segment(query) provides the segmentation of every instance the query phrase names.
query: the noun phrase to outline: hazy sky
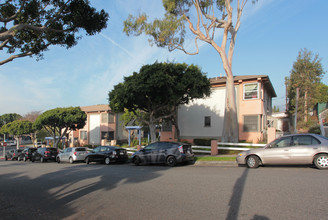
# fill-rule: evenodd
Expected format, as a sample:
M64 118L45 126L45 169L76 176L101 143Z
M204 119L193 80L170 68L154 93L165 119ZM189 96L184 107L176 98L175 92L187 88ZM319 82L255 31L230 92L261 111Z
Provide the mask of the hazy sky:
M92 0L91 5L99 9L103 8L109 13L110 17L107 29L98 35L89 37L85 35L74 48L67 50L61 47L51 47L49 51L44 53L44 59L40 61L28 57L15 60L0 67L0 115L7 113L17 113L23 115L32 111L44 111L58 107L83 106L108 103L108 92L126 76L138 71L142 65L151 64L157 61L165 61L184 62L200 66L203 72L206 72L208 77L224 76L224 72L219 55L210 45L202 44L199 55L193 56L186 55L180 51L169 52L165 49L149 46L148 36L128 37L123 32L123 22L129 14L138 14L145 11L151 18L163 16L164 11L160 0ZM324 70L328 71L328 30L327 26L328 16L326 12L328 1L324 0L309 1L305 0L259 0L256 5L249 4L244 12L241 27L238 33L233 61L233 75L268 75L273 85L278 97L273 99L273 104L283 109L285 101L285 91L284 78L290 75L290 71L300 49L306 48L321 57ZM0 60L8 56L4 51L0 51ZM322 82L328 85L328 78L326 74ZM186 39L192 39L190 31Z

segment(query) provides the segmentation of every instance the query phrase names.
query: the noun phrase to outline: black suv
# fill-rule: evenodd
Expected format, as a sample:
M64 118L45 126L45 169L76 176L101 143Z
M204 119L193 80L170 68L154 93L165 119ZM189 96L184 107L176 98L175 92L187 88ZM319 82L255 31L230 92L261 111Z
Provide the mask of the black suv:
M32 154L38 149L36 148L30 148L29 147L25 148L22 152L23 153L19 155L18 160L23 160L24 162L28 160L31 160Z
M132 156L132 161L135 165L146 164L164 163L168 165L174 167L177 163L188 162L194 162L194 156L191 145L189 144L174 142L155 142L134 153Z
M49 160L51 160L56 161L57 153L58 155L58 150L56 148L52 148L46 147L48 148L38 148L32 155L31 159L29 159L33 162L36 161L45 162Z
M22 154L22 150L21 149L15 150L17 149L12 149L14 150L11 150L7 152L6 151L5 160L11 159L12 160L18 160L19 156Z

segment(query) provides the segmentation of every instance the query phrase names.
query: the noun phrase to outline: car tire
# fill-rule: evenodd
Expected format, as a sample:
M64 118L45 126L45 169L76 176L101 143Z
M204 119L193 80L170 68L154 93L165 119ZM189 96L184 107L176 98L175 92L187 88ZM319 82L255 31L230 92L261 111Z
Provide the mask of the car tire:
M25 158L24 156L23 161L26 162L27 160L26 156Z
M174 167L176 164L176 158L173 156L169 156L168 158L167 156L166 163L167 165L171 167Z
M72 157L69 158L69 163L72 164L74 163L74 161Z
M90 161L88 157L85 158L85 163L88 164L90 163Z
M19 161L21 161L21 158L19 157L16 159Z
M5 158L6 162L8 159L8 157L6 155Z
M252 155L246 158L246 163L248 168L258 168L259 166L259 158L256 156Z
M62 162L60 161L60 157L57 157L56 162L57 160L57 164L58 163Z
M134 166L139 166L141 163L141 161L139 157L137 155L135 158L134 156L133 163L136 165Z
M108 165L110 164L110 158L109 157L105 157L104 162L107 166Z
M43 157L41 157L40 160L41 163L44 163L45 161Z
M314 161L314 165L319 169L328 169L328 155L326 154L319 154L315 156Z

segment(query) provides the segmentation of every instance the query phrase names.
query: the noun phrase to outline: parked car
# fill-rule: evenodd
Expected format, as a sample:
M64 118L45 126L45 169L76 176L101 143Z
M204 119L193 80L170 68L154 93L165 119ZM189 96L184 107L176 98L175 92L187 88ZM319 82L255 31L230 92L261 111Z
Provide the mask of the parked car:
M248 168L256 168L262 165L267 165L272 164L277 165L298 164L302 165L309 164L313 164L319 169L328 169L328 138L315 134L295 134L283 136L266 145L264 148L257 149L253 149L242 152L236 157L237 163L242 165L246 164Z
M58 154L56 159L58 163L63 162L68 162L72 164L73 163L77 161L84 161L88 153L87 148L83 147L74 147L70 148L67 148L63 150L63 151Z
M7 151L5 156L5 160L11 159L12 160L18 160L19 157L22 153L22 149L17 149L19 150L15 149L13 149L8 151Z
M31 160L32 155L37 149L38 148L34 148L26 147L19 156L18 159L19 160L23 160L24 162L28 160Z
M178 163L187 162L194 162L194 156L191 145L189 144L174 142L155 142L134 153L132 156L132 161L135 165L146 164L164 163L172 167Z
M39 148L32 154L31 161L34 162L34 161L47 162L49 160L57 161L56 160L56 158L58 154L58 150L55 148L45 147L47 148Z
M91 162L99 162L104 163L107 165L108 165L112 162L119 162L124 163L128 161L128 155L126 149L120 147L110 146L99 146L92 151L86 156L85 161L88 165Z

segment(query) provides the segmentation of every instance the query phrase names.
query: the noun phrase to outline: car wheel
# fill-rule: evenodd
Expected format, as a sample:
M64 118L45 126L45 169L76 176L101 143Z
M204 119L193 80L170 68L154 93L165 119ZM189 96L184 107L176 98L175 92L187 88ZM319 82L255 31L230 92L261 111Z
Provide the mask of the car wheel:
M45 161L43 157L41 157L40 160L41 163L44 163Z
M85 158L85 163L88 164L90 163L90 161L88 157Z
M69 159L69 163L72 164L74 163L73 158L71 156Z
M134 156L133 163L136 165L134 166L139 166L141 163L141 161L139 157L137 155L135 158Z
M8 157L6 155L5 158L6 162L8 159Z
M328 155L326 154L319 154L315 156L314 161L315 166L319 169L328 169Z
M59 157L58 156L56 160L58 164L59 163L61 162Z
M26 162L27 160L26 156L25 158L24 156L23 161Z
M105 157L104 162L107 166L108 165L110 164L110 158L109 157Z
M31 157L31 161L33 164L35 160L32 158Z
M252 155L248 157L247 156L246 163L248 168L258 168L259 166L259 158L256 156Z
M176 164L176 158L173 156L169 156L166 160L166 164L171 167L174 167Z
M21 161L21 158L19 157L16 159L19 161Z

